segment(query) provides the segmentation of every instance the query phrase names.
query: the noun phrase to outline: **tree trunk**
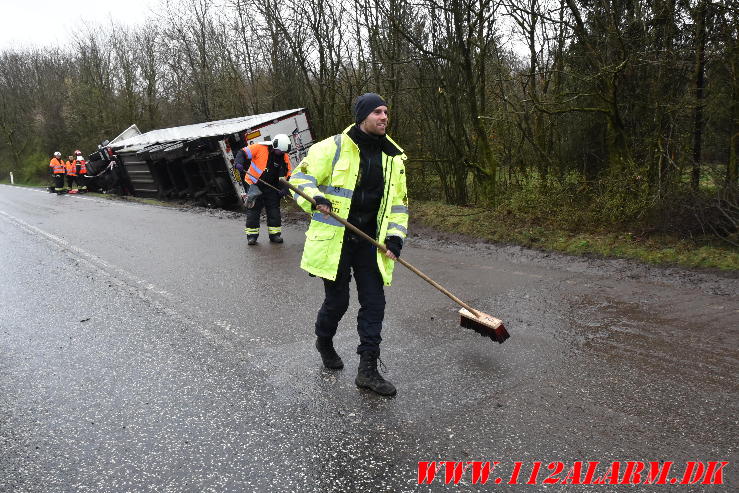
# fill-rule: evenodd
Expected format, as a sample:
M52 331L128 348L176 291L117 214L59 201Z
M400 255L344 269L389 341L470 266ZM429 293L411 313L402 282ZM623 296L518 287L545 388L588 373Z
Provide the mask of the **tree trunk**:
M612 80L609 81L609 86L607 91L610 95L607 117L608 120L607 131L608 140L607 145L608 154L609 172L623 173L626 169L626 165L629 159L629 154L627 146L627 136L625 128L618 105L618 89L614 75Z
M654 131L653 142L649 151L649 183L658 197L662 195L665 184L668 180L670 171L668 154L670 146L670 125L668 111L664 103L670 90L670 85L674 83L667 76L667 70L673 65L673 44L675 32L675 0L661 0L654 3L655 17L655 35L654 46L658 53L662 53L658 60L658 64L654 82L652 86L651 97L654 102Z
M705 34L706 0L701 0L697 8L697 12L695 40L696 53L694 78L695 84L695 93L696 103L694 115L693 148L693 153L691 179L691 187L693 191L697 191L699 186L701 162L704 94L705 50L706 35Z
M733 46L730 51L729 64L732 90L730 103L731 111L730 110L731 119L730 123L731 129L729 143L729 160L727 164L727 186L732 187L739 185L739 175L737 167L737 159L739 152L739 39L735 37L733 42Z

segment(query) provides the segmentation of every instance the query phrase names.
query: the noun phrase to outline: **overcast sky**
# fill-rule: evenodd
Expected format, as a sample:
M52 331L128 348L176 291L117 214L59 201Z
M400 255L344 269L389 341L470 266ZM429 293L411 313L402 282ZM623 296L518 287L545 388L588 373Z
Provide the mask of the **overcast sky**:
M119 24L140 25L148 18L154 18L153 11L161 11L167 0L0 0L0 51L12 48L62 46L66 46L75 26L98 23L102 26L109 24L111 18ZM522 54L527 54L525 45L519 41L507 46ZM507 25L505 17L502 22Z
M151 10L161 4L163 0L0 0L0 50L16 47L26 47L61 46L76 24L99 22L105 24L112 18L120 23L135 25L142 23L149 16Z

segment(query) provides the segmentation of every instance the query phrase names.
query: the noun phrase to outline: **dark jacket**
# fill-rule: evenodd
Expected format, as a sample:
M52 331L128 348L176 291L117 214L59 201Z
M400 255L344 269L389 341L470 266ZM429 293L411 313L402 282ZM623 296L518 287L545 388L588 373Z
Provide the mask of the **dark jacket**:
M348 218L348 222L356 226L370 236L375 237L377 233L377 217L384 189L384 182L382 156L383 152L390 157L397 156L402 152L383 136L375 136L364 133L355 125L349 130L348 134L360 150L360 169L353 195Z

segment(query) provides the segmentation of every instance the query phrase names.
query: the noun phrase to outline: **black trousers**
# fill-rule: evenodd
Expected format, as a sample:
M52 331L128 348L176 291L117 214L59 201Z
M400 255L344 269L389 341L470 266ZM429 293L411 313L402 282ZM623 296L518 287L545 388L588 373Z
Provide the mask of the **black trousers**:
M279 192L265 187L262 191L263 192L256 200L254 206L246 211L246 228L259 228L260 224L260 217L262 209L266 208L267 226L276 228L281 227L280 198Z
M57 193L61 192L64 188L65 174L54 174L53 177L54 184L55 190Z
M77 179L77 177L73 175L67 175L67 185L70 190L75 183L76 183Z
M357 318L357 328L360 340L357 353L368 351L379 351L385 307L384 287L382 277L377 264L376 247L368 242L345 233L344 241L336 281L324 280L325 299L318 313L315 329L315 334L320 337L334 337L338 324L349 307L351 273L353 273L356 283L360 307Z

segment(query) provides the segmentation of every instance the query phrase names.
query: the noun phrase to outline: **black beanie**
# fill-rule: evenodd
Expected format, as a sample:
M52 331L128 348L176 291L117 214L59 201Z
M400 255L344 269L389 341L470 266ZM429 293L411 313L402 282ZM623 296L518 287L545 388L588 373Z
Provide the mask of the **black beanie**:
M382 97L375 93L365 93L357 98L354 105L355 124L360 124L376 108L380 106L387 106L387 104Z

